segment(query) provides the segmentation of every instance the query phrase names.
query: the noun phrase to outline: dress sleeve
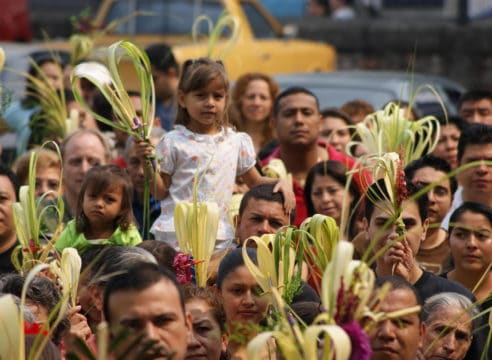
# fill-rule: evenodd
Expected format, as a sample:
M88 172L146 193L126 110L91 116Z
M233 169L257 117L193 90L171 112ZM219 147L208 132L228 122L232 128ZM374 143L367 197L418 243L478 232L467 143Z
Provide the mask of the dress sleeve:
M160 140L156 148L156 152L158 157L158 159L160 166L160 171L169 175L173 174L175 170L176 161L174 141L173 137L168 136L169 133L163 136Z
M239 148L237 170L237 175L240 176L244 174L254 166L256 162L256 155L253 143L251 138L248 134L244 133L238 133L238 138Z

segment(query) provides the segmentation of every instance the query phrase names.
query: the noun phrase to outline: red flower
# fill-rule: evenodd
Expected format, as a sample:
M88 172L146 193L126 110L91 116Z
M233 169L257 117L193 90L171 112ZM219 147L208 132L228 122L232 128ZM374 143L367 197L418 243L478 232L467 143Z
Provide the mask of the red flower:
M46 330L41 331L43 326L37 323L29 323L25 321L24 322L24 334L27 335L38 335L40 334L46 337L47 335L48 337L48 331Z

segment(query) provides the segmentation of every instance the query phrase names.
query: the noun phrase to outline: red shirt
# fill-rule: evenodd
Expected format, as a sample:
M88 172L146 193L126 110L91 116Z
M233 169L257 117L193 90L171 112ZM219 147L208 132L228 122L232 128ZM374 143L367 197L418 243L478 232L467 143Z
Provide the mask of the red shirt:
M295 226L299 226L302 222L302 221L308 217L306 205L304 199L304 187L295 180L293 180L293 190L295 195L296 201L296 217L294 223ZM328 155L328 159L341 162L345 164L349 170L355 167L356 161L352 158L344 154L339 152L332 146L328 144L323 141L318 141L318 146L326 148ZM273 159L280 159L280 146L278 146L270 155L261 161L261 167L265 166ZM354 175L354 179L360 188L360 182L358 176Z

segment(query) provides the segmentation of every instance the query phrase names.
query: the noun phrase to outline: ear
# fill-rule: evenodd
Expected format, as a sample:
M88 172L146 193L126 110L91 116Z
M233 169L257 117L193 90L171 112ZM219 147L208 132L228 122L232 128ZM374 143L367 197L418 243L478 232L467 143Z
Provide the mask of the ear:
M185 106L185 95L182 90L178 90L177 97L178 104L183 108L187 108Z
M89 295L92 303L97 310L98 311L102 314L103 310L103 293L101 287L97 285L90 285L88 289Z
M160 127L162 126L160 117L156 116L154 119L153 123L153 127L161 128Z
M430 219L426 218L423 223L422 226L421 242L423 242L426 238L427 231L429 226L429 220Z
M169 67L171 68L168 68L166 72L166 76L171 77L178 77L177 73L177 69L173 67Z
M369 224L367 219L368 218L364 217L363 216L361 224L362 226L363 231L365 231L367 233L368 228Z
M225 331L221 336L221 353L225 354L227 352L228 342L228 335Z
M238 215L240 214L236 214L233 219L234 227L236 230L236 235L235 233L236 238L238 237L237 230L239 227L241 220L240 216Z
M193 324L191 315L187 310L185 313L185 324L187 328L189 334L190 333L193 331Z
M420 336L418 345L419 349L422 349L423 345L423 340L425 335L426 329L425 324L422 320L421 322L419 332L419 336Z
M221 291L218 287L216 283L214 283L211 287L211 289L214 293L220 297L222 297Z

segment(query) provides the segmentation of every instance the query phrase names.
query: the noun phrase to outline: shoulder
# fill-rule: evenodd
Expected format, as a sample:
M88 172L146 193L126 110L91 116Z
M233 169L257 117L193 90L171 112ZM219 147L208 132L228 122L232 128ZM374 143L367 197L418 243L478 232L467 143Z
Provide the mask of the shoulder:
M135 225L131 224L126 231L123 231L118 227L111 237L111 241L110 242L116 245L122 245L131 246L139 244L142 240L138 229Z
M424 301L431 296L443 292L455 292L463 295L470 299L473 303L476 300L472 293L462 285L458 283L436 275L426 271L424 271L421 277L414 285L421 297L423 302Z
M70 220L64 229L55 243L55 248L60 251L67 247L77 247L77 244L81 243L85 241L85 237L83 233L77 233L76 227L75 220Z

